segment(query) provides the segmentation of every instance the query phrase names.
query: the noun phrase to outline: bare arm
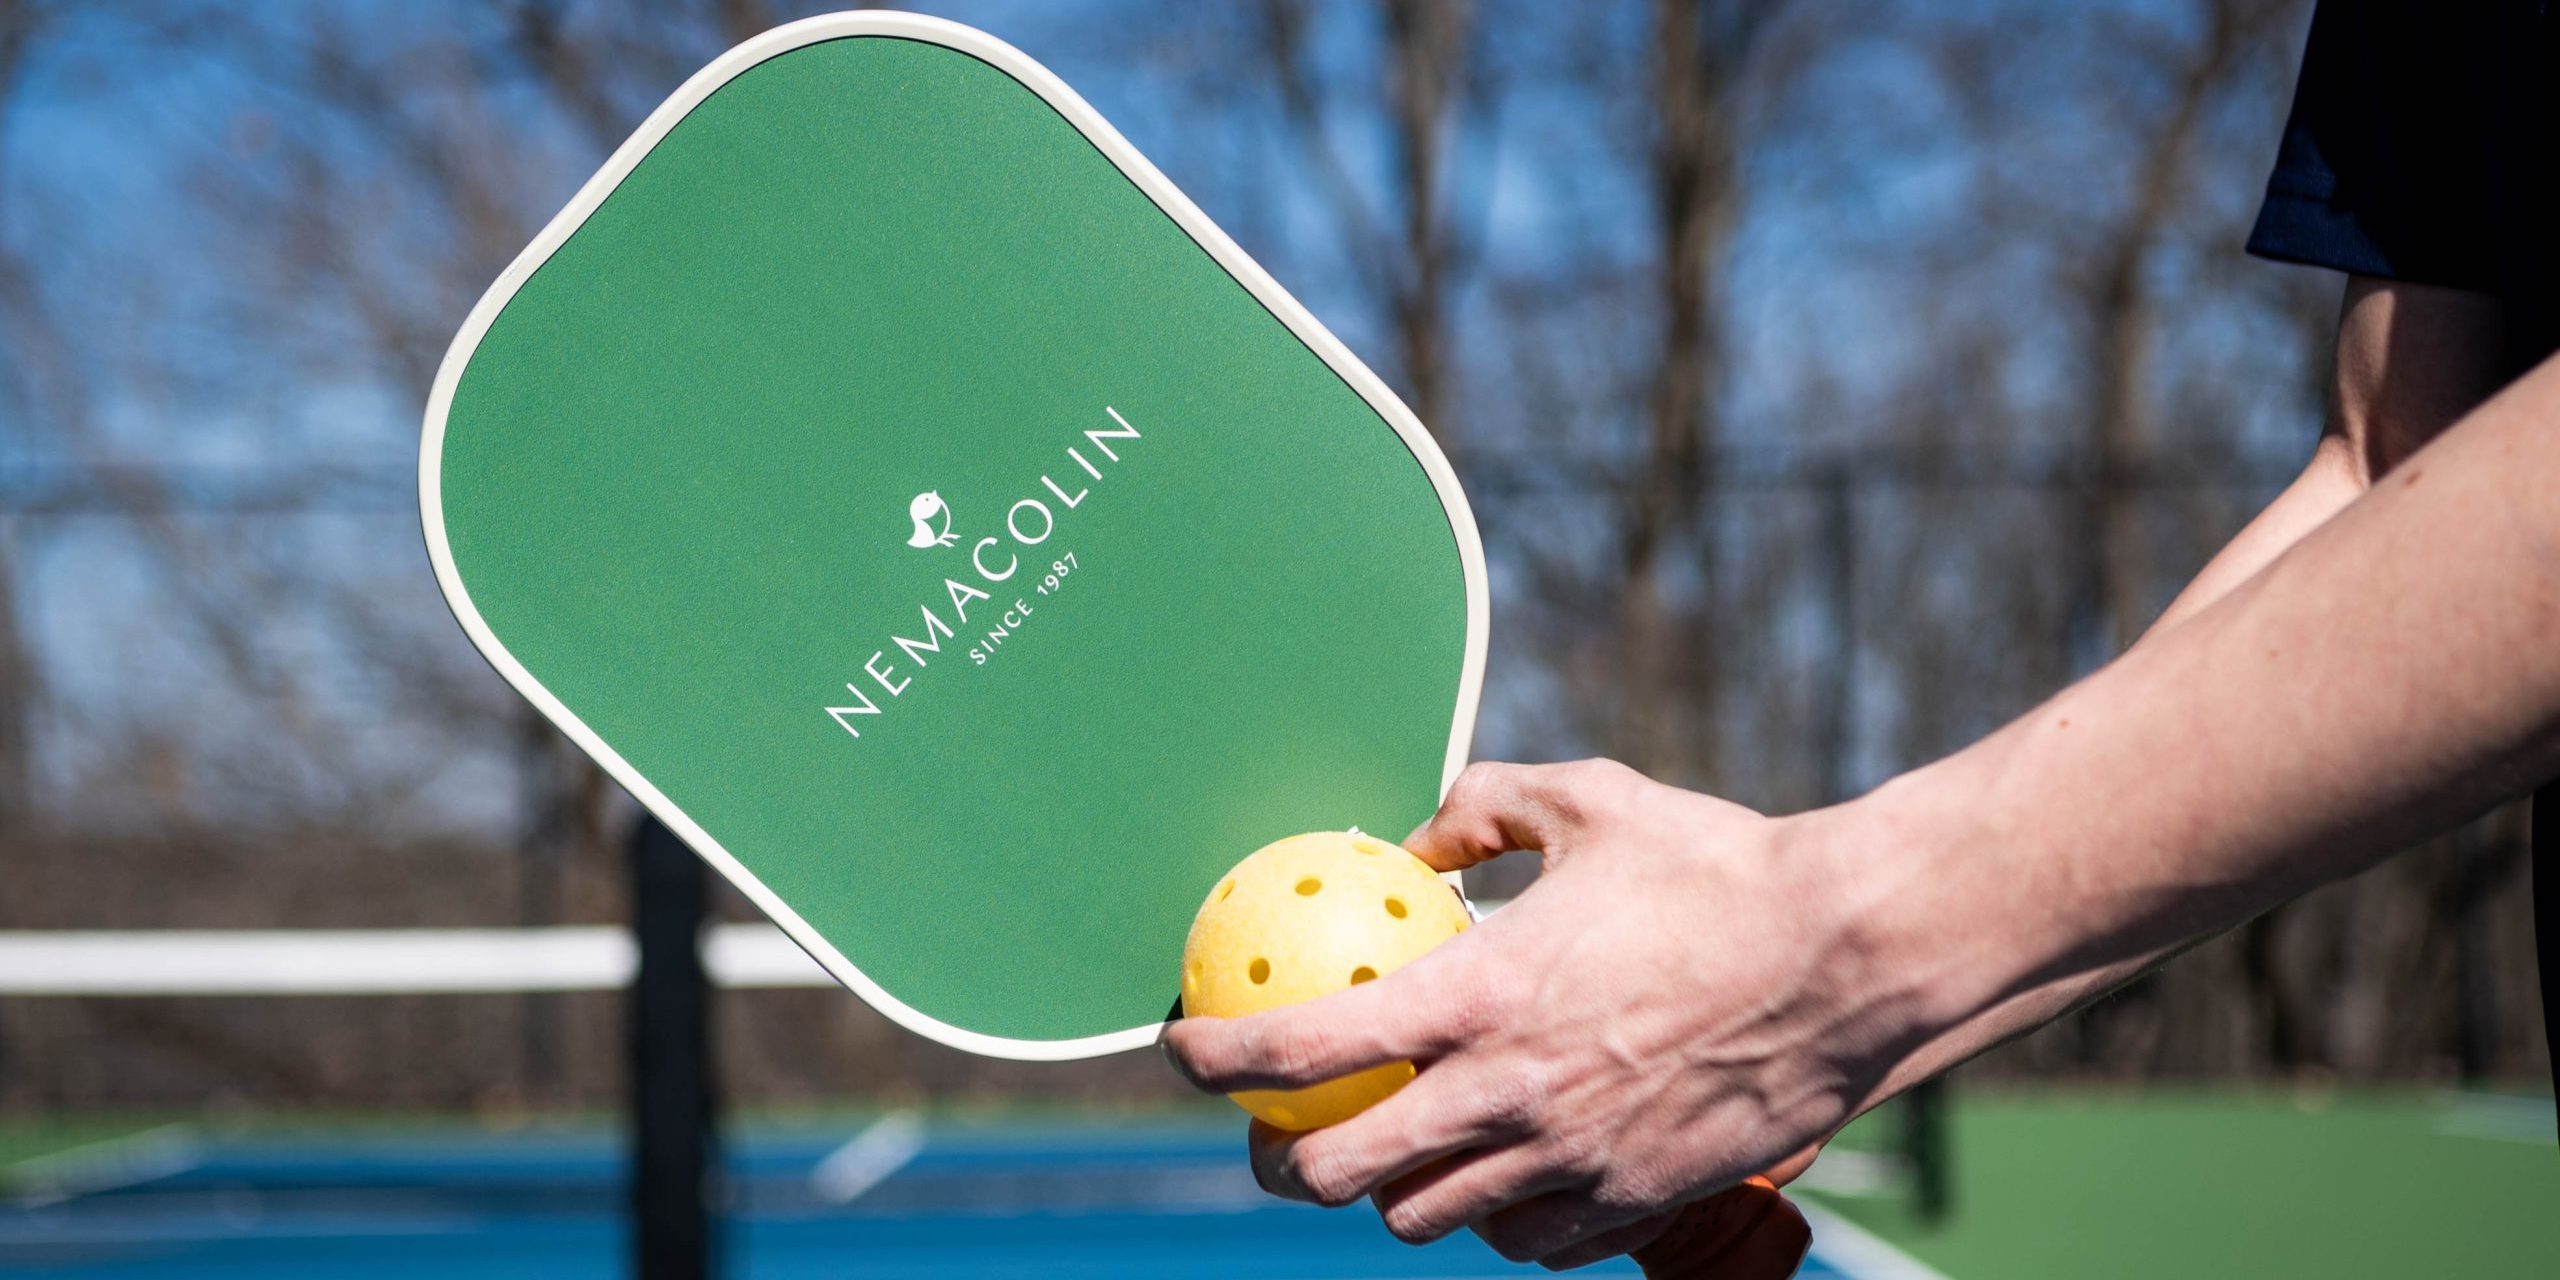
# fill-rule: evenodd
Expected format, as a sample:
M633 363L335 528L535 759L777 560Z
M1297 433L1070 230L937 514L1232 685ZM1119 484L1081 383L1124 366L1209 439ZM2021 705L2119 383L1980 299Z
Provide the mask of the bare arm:
M1406 1089L1338 1127L1286 1138L1265 1164L1273 1186L1332 1204L1374 1194L1390 1231L1411 1240L1472 1226L1508 1257L1571 1261L1639 1237L1668 1207L1718 1190L1797 1151L1912 1078L1905 1063L1962 1033L1988 1044L2040 1016L2033 998L2210 935L2316 884L2345 876L2560 769L2560 358L2553 359L2501 393L2247 578L1984 742L1840 807L1774 820L1604 764L1474 767L1410 845L1445 870L1521 847L1543 851L1548 873L1508 909L1390 976L1306 1004L1235 1020L1185 1020L1166 1033L1174 1061L1206 1088L1295 1088L1391 1061L1421 1064Z
M2321 882L2350 873L2560 769L2560 665L2552 662L2560 599L2560 361L2538 369L2257 574L2148 638L2114 667L1969 751L1893 785L1874 807L1888 812L1921 797L1924 811L1955 795L1979 815L2002 815L1984 842L2038 850L2047 875L2013 887L2021 911L2051 890L2082 904L2052 921L2082 938L2044 958L2042 970L1889 1075L1878 1098L1944 1065L2026 1029L2163 955ZM2112 850L2109 858L2069 857L2072 848Z
M2504 328L2502 307L2491 295L2350 276L2342 297L2335 351L2332 407L2323 434L2302 474L2210 561L2153 625L2153 634L2219 599L2369 489L2372 484L2488 398L2500 386Z
M2351 276L2344 289L2336 341L2332 409L2305 470L2204 567L2147 632L2144 645L2223 598L2353 501L2498 389L2503 332L2502 307L2488 295ZM2038 987L1935 1040L1897 1067L1882 1095L1899 1092L2104 995L2201 939L2189 939Z

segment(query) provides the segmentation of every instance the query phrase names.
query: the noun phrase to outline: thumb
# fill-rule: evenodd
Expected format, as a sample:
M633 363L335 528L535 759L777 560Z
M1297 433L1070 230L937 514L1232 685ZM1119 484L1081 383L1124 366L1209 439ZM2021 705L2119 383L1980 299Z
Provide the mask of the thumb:
M1439 871L1461 870L1514 850L1533 850L1553 856L1565 852L1595 811L1646 780L1639 773L1611 761L1589 760L1566 764L1526 765L1486 762L1469 766L1449 789L1437 813L1405 839L1405 847Z

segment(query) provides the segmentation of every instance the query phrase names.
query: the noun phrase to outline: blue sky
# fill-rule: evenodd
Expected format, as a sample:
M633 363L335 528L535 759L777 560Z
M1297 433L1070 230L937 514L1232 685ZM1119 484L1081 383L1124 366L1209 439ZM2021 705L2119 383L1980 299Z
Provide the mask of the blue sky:
M326 365L334 292L323 280L290 347L278 346L247 262L290 261L291 229L249 244L238 221L208 214L224 182L269 183L267 131L320 127L225 59L177 48L134 55L121 19L109 14L39 62L10 119L0 189L0 236L38 260L94 399L85 456L154 465L219 485L270 469L345 468L373 478L332 498L345 511L215 523L210 562L177 565L115 518L47 516L8 524L30 637L53 691L43 764L57 789L82 785L144 737L250 775L278 711L269 692L239 687L184 609L190 590L259 562L359 597L402 636L430 637L465 680L476 665L435 598L400 485L414 457L419 405L366 360ZM1723 391L1728 445L1749 456L1851 456L1895 436L1910 389L1946 376L1945 326L1957 320L2008 335L1982 398L2037 426L2020 447L2069 446L2073 348L2052 287L2070 236L2035 230L2079 205L2104 211L2140 138L2141 78L2121 86L2134 119L2108 118L2071 78L2091 73L2048 5L1873 6L1805 5L1825 23L1823 54L1760 105L1725 287L1732 376ZM1486 448L1536 447L1549 429L1591 440L1624 430L1596 392L1549 422L1503 415L1516 396L1501 345L1520 336L1492 307L1493 282L1614 270L1635 293L1544 319L1605 369L1612 348L1639 334L1651 231L1617 98L1552 86L1511 99L1490 142L1462 156L1459 189L1482 221L1484 272L1454 308L1463 350L1461 411ZM1210 109L1140 5L984 0L919 6L977 23L1051 63L1352 345L1391 372L1391 351L1300 155ZM280 805L328 788L327 770L434 773L404 821L503 827L514 820L501 761L414 712L423 694L373 658L377 643L285 583L240 598L260 649L343 746L328 760L277 757ZM2165 362L2216 387L2213 418L2171 428L2236 444L2253 472L2290 466L2310 442L2297 345L2264 300L2292 286L2229 262L2208 236L2160 253L2161 286L2184 306L2162 340ZM2194 226L2227 236L2274 146L2263 95L2233 104L2192 202ZM1984 95L1997 106L1985 127L1913 49L1932 24L2023 34ZM558 122L508 113L490 126L527 131L531 164L513 194L536 220L565 201L592 163ZM484 14L466 4L300 7L365 31L363 53L390 66L412 38ZM1502 751L1570 748L1541 735L1542 673L1499 667L1487 745ZM1799 590L1777 601L1765 638L1808 671L1837 647L1814 597ZM1335 5L1318 31L1321 63L1355 87L1377 75L1363 10ZM1984 193L2023 173L2063 211L2007 239L1981 235ZM2170 39L2192 33L2191 6L2166 0L2080 6L2074 20L2134 22ZM1344 114L1328 136L1374 196L1389 145L1367 115ZM0 465L43 473L77 455L23 422L0 426ZM1544 11L1548 23L1615 14L1604 40L1640 79L1641 22L1598 7ZM1524 27L1496 37L1499 58L1532 67L1560 47L1557 29ZM1572 513L1527 505L1479 511L1493 541ZM1898 694L1879 673L1864 719L1888 723ZM1899 763L1878 729L1861 773ZM333 153L360 178L375 161L353 144ZM295 5L258 11L289 31ZM1497 597L1522 581L1498 562ZM374 192L396 220L400 190ZM471 708L508 705L492 687Z

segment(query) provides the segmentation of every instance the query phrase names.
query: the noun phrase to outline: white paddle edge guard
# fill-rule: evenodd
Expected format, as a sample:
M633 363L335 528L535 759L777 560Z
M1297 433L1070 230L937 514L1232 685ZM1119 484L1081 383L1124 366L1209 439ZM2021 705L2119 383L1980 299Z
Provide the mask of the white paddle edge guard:
M442 514L440 462L447 418L461 374L496 317L525 283L689 112L728 82L768 59L816 43L852 37L889 37L934 44L967 54L1011 76L1057 111L1388 423L1419 462L1436 490L1462 558L1468 633L1441 787L1444 794L1466 763L1484 670L1488 625L1488 587L1478 527L1448 461L1427 430L1387 386L1071 88L1036 61L993 36L958 23L902 12L869 11L816 16L774 29L728 51L689 79L644 121L475 304L438 369L425 414L419 465L420 504L425 545L446 601L474 645L503 678L767 915L824 970L892 1021L932 1040L983 1056L1058 1062L1141 1048L1160 1039L1163 1021L1063 1041L1020 1039L984 1034L941 1021L897 999L840 952L561 702L506 649L476 608L452 558Z

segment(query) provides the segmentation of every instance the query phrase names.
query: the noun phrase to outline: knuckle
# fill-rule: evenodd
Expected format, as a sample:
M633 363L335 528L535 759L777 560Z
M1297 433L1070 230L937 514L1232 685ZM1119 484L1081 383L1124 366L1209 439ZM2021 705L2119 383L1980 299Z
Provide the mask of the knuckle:
M1586 813L1596 810L1611 810L1628 802L1649 785L1649 780L1637 770L1615 760L1595 757L1575 762L1567 766L1573 790L1581 799L1581 808Z
M1291 1178L1316 1202L1327 1207L1342 1207L1359 1198L1360 1190L1341 1159L1320 1153L1310 1153L1302 1147L1292 1154L1288 1163Z
M1319 1071L1333 1055L1335 1040L1333 1033L1320 1026L1301 1026L1267 1038L1264 1043L1263 1061L1273 1073L1293 1080L1306 1078Z
M1638 776L1631 767L1608 757L1587 757L1563 765L1573 780L1583 783L1603 783Z
M1443 1234L1425 1211L1415 1208L1408 1203L1395 1206L1382 1212L1382 1221L1389 1233L1402 1242L1411 1245L1429 1244Z
M1510 1021L1510 1016L1522 1002L1529 985L1509 972L1509 964L1491 949L1471 957L1480 967L1479 980L1448 983L1438 999L1442 1016L1439 1022L1442 1043L1430 1047L1443 1054L1463 1047Z
M1479 807L1502 789L1507 766L1492 762L1476 762L1465 767L1448 790L1443 805L1443 812L1462 811Z
M1608 1172L1596 1178L1590 1195L1595 1203L1615 1214L1654 1212L1676 1197L1677 1189L1667 1177L1642 1165ZM1594 1169L1593 1174L1600 1174L1602 1170Z
M1555 1136L1548 1145L1548 1151L1555 1169L1579 1178L1588 1178L1600 1174L1606 1166L1607 1154L1605 1146L1580 1130Z
M1543 1083L1527 1073L1505 1072L1484 1083L1478 1093L1487 1125L1495 1134L1510 1135L1533 1130L1543 1110L1546 1093Z

